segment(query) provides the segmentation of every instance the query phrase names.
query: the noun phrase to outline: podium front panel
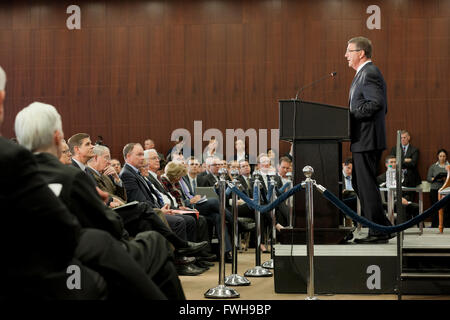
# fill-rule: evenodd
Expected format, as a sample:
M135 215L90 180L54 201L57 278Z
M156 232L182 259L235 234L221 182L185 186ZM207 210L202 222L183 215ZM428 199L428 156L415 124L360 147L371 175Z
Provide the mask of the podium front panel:
M348 108L323 104L312 102L296 100L279 100L279 117L280 139L285 141L300 140L332 139L339 140L343 140L348 139L349 133ZM296 122L295 133L295 138L293 126ZM294 108L297 109L294 115Z

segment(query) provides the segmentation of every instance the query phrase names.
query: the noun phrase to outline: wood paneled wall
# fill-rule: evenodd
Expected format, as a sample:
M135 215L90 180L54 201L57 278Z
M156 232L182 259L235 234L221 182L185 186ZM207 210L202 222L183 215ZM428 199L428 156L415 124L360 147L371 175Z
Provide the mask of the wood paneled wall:
M302 99L337 105L347 106L348 90L355 71L348 68L344 55L348 38L358 35L368 36L374 43L373 61L381 68L388 85L388 105L387 125L389 149L394 143L396 129L408 129L413 137L411 143L420 148L420 172L424 179L428 166L436 160L435 152L442 147L450 149L450 105L449 101L450 47L450 0L373 1L341 0L292 1L288 0L257 1L167 1L78 1L81 11L81 30L68 30L66 26L67 8L71 3L64 1L3 2L0 6L0 63L8 74L5 124L2 131L6 137L14 137L13 122L18 111L33 101L41 101L55 105L62 115L66 138L77 132L89 132L94 141L99 134L112 147L112 155L119 158L123 146L128 142L153 138L159 150L165 153L171 145L170 133L179 127L193 131L193 120L202 120L203 131L209 128L225 129L278 128L278 99L294 97L297 88L333 71L338 75L302 92ZM381 10L381 30L367 30L367 6L377 4ZM282 152L288 150L288 143L281 143ZM350 155L347 144L344 156Z

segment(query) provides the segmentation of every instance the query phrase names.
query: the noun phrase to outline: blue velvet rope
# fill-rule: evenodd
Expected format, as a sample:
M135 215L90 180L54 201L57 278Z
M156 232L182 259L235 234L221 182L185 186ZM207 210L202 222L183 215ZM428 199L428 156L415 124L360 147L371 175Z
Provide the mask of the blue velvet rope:
M283 187L278 190L280 192L278 193L282 193L289 187L290 183L288 181L286 184L282 186Z
M434 213L438 212L442 208L450 201L450 195L448 195L439 201L434 204L429 208L421 214L401 224L393 226L385 226L373 223L373 222L365 218L360 216L356 213L344 203L340 200L332 193L327 190L324 191L323 196L335 205L339 209L345 214L353 220L362 224L363 225L381 232L386 233L394 233L402 231L425 220Z
M260 192L260 191L257 185L255 184L254 183L253 194L253 199L258 199L253 202L257 205L259 205L259 200L258 202L260 195L259 196ZM241 196L241 200L242 198L245 202L245 198L244 200ZM252 201L251 198L250 201Z
M249 198L246 194L242 192L237 188L235 186L231 188L233 192L235 192L240 198L246 202L249 207L260 212L265 212L270 211L295 193L302 189L302 185L298 184L287 192L285 192L273 202L264 206L259 205L257 202ZM259 189L255 186L253 195L254 199L259 199Z

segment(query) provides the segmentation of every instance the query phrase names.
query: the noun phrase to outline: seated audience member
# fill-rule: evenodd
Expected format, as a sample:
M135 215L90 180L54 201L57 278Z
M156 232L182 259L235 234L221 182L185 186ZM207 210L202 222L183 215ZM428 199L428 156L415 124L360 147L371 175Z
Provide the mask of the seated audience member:
M117 211L122 218L126 229L132 237L141 232L153 230L158 232L166 238L175 248L177 270L180 275L187 275L187 273L192 273L192 270L187 270L186 262L190 260L186 258L181 254L194 254L201 249L198 244L190 243L180 238L171 231L164 214L160 215L157 213L158 209L152 209L147 203L141 202L134 206L124 207ZM95 145L94 150L95 156L88 161L88 170L92 170L91 173L97 182L97 186L102 190L108 193L110 197L114 198L114 202L118 202L117 206L121 206L127 201L126 192L119 177L114 175L115 171L111 168L109 160L110 156L109 148L105 146ZM111 173L113 180L107 174Z
M234 169L237 172L239 172L240 167L239 166L239 162L235 160L233 160L229 162L227 166L227 170L230 182L232 179L232 178L231 174Z
M110 162L112 167L113 167L117 174L120 174L122 167L120 161L116 159L111 159L111 161Z
M192 219L184 219L182 216L174 215L171 211L168 204L164 204L163 200L152 186L149 186L140 173L139 170L144 164L144 151L142 147L139 143L129 143L124 147L123 152L125 160L125 163L121 172L120 177L124 184L127 194L128 201L146 202L153 208L158 208L162 210L171 228L180 238L192 241L193 239L193 233L195 233L195 221Z
M94 156L93 150L94 146L92 143L89 135L85 133L78 133L69 138L68 143L72 157L72 165L84 171L85 171L88 160Z
M355 212L357 211L357 196L353 188L352 183L352 169L353 167L352 162L352 158L347 158L342 164L342 174L343 182L342 199L344 203L348 206Z
M147 282L151 280L157 285L152 289L156 290L154 296L158 297L157 293L161 292L160 298L184 299L184 294L173 263L173 255L166 240L159 233L151 231L137 235L135 240L130 240L119 216L113 211L106 207L89 178L79 170L72 167L61 164L58 160L61 154L61 142L63 135L61 117L53 106L37 102L28 106L18 113L15 123L15 129L19 142L28 149L36 153L35 157L38 163L39 172L80 223L82 227L101 229L107 232L118 241L116 246L121 247L141 267L136 267L130 258L129 263L118 262L123 266L124 275L115 273L103 272L109 288L119 285L119 291L126 289L127 281L121 284L121 277L135 277L133 273L139 270L145 276L134 285L139 286L139 281ZM90 251L83 251L86 257L93 255L95 243L90 243ZM104 252L105 257L110 252ZM105 261L109 263L114 263L114 261ZM120 259L119 255L114 259ZM118 293L119 297L123 293Z
M88 162L88 170L92 170L91 174L94 178L97 183L97 186L102 190L106 192L113 198L119 202L119 205L124 205L127 201L126 192L122 182L117 172L111 165L110 155L110 151L108 147L100 145L95 145L93 149L94 155Z
M418 215L419 213L419 207L417 203L412 202L412 198L409 198L409 194L404 194L402 198L402 203L403 209L405 213L405 219L408 220ZM392 156L393 155L388 155L385 160L385 164L386 170L390 165L394 170L396 167L396 157ZM386 171L384 173L377 177L377 183L380 185L384 185L386 182ZM382 192L382 197L383 203L385 208L387 208L387 199ZM394 210L396 210L396 201L394 201Z
M243 188L243 190L242 190L245 194L251 198L253 197L253 190L251 190L251 178L252 180L251 172L251 168L249 162L245 160L241 160L239 163L240 169L240 174L238 178Z
M69 147L64 139L62 139L62 144L61 142L62 148L61 157L59 158L60 162L66 165L72 165L72 155L70 151Z
M3 262L0 267L0 280L2 284L2 290L0 294L0 300L48 300L65 299L82 300L106 299L108 293L104 279L99 273L87 267L86 260L80 260L76 252L84 249L81 243L86 234L77 221L64 205L49 188L39 172L32 154L20 145L5 138L0 135L0 166L5 169L0 171L0 199L2 203L2 222L5 227L0 237ZM67 271L70 266L78 266L84 276L81 280L82 290L68 290L67 285L68 276ZM6 76L4 70L0 66L0 129L4 120L4 107Z
M343 171L342 169L343 183L343 189L342 193L343 195L343 199L348 199L356 197L356 194L353 188L352 183L352 169L353 167L352 162L352 158L348 158L342 163Z
M146 139L144 143L144 150L148 150L152 149L156 150L156 147L154 141L151 139ZM163 170L166 164L166 160L164 155L161 153L156 151L160 161L160 169L157 171L162 170Z
M191 194L194 195L196 194L196 188L198 184L198 182L197 178L200 173L201 169L200 168L202 167L198 160L194 157L190 157L188 160L187 164L187 168L188 174L185 176L183 178L188 185Z
M207 219L213 224L217 226L220 225L220 220L219 207L217 199L207 199L206 201L200 202L200 197L197 197L190 194L188 187L182 178L186 175L187 171L186 167L183 164L172 161L167 164L165 170L165 174L160 177L160 181L161 183L172 198L177 208L182 209L194 208L199 211L198 224L198 228L201 232L201 240L209 239ZM229 237L225 236L228 242L227 251L231 251L231 246L229 241ZM231 215L228 211L228 219L231 219Z
M277 174L281 179L283 187L286 183L290 183L290 179L288 178L287 173L290 172L292 165L292 161L287 157L281 157L279 161Z
M430 190L430 204L432 205L438 201L438 190L442 187L446 180L447 176L446 166L450 165L449 164L448 159L448 152L444 149L439 149L437 155L438 161L430 166L428 170L427 177L427 181L431 183ZM444 209L444 227L450 227L450 207L448 204ZM437 213L432 216L432 227L436 229L439 225L439 217Z
M185 203L196 208L208 221L210 228L209 230L212 231L212 226L216 227L220 241L221 237L221 228L220 205L217 198L206 198L206 200L201 200L201 195L194 195L197 187L197 178L200 166L199 162L195 157L191 157L188 161L187 172L179 182ZM231 251L230 232L226 227L225 240L226 252ZM226 222L228 223L228 227L232 226L232 214L226 209ZM228 253L226 259L230 258ZM210 239L212 235L210 231Z
M169 204L171 208L175 208L176 205L169 193L166 190L159 179L160 165L160 161L156 150L152 149L144 150L144 158L148 165L146 169L147 170L146 174L146 178L150 181L152 185L159 193L163 200L164 204ZM179 157L177 154L175 157Z
M269 157L265 154L261 154L258 158L258 167L261 172L257 176L261 182L260 196L261 200L261 205L265 205L269 203L270 199L267 198L270 181L269 173L272 168L271 163ZM276 215L276 227L278 231L284 227L288 222L289 216L289 209L284 201L277 206L275 211ZM272 219L269 212L264 212L266 213L261 213L261 225L262 231L267 226L272 226ZM275 182L275 187L274 192L275 198L280 195L279 191L282 187L282 182L280 177L276 175L276 171L273 171ZM255 177L252 177L250 189L253 194L254 181ZM264 251L268 251L262 247L260 248Z
M178 237L191 243L195 243L197 236L197 226L196 219L190 216L184 215L176 215L170 208L170 204L165 204L160 194L140 173L139 169L145 165L144 151L141 145L137 143L129 143L124 147L123 152L126 163L125 164L120 175L127 192L127 197L129 201L133 201L144 202L148 204L153 208L162 210L170 227ZM195 268L189 264L188 269L180 270L177 265L179 274L188 275L194 275L206 271L203 269ZM205 240L195 245L204 251L208 244ZM196 251L198 255L203 255L203 252Z
M222 164L220 159L215 157L208 157L206 160L206 165L207 169L206 173L197 177L198 187L214 187L219 180L219 168L220 170Z

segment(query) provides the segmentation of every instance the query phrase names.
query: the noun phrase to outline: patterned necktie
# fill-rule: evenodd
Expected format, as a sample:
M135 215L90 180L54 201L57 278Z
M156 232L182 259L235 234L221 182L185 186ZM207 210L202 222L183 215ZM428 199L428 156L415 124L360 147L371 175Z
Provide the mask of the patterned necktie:
M149 183L150 188L152 191L155 196L156 194L156 196L158 200L159 205L162 207L164 206L164 202L162 196L160 195L158 190L153 187L152 183Z
M192 188L193 194L195 194L196 188L196 179L193 179L192 182Z
M150 192L151 196L152 194L153 199L156 203L155 204L159 206L161 208L164 204L162 197L156 192L151 183L147 183L146 179L142 176L140 172L138 172L138 176L139 176L142 182L143 182Z

